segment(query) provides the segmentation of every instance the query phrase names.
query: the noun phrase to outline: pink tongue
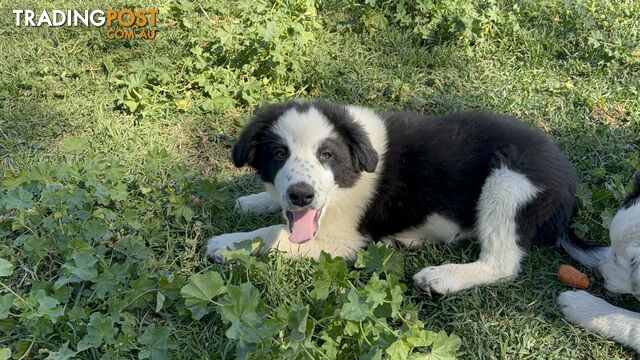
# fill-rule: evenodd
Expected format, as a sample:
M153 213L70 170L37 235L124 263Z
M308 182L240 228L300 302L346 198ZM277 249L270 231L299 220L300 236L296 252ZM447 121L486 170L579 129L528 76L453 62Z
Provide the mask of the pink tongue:
M292 212L293 216L291 227L291 233L289 237L290 241L296 244L301 244L306 242L312 239L314 235L316 228L314 222L317 210L305 210L301 211L296 211Z

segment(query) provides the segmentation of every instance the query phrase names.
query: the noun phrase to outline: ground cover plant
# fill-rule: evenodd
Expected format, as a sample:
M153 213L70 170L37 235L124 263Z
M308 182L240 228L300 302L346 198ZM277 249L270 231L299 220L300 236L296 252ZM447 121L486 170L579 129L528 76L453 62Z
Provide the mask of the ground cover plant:
M582 237L606 244L608 224L628 188L632 171L639 168L640 114L640 9L635 1L548 0L540 1L254 1L144 1L135 6L159 8L157 40L105 40L100 28L16 28L11 9L43 9L40 1L0 1L0 133L0 358L351 358L566 358L631 358L629 350L564 322L553 301L564 288L554 280L558 264L571 261L556 248L533 248L517 281L477 288L442 298L427 298L412 286L409 276L427 264L468 261L478 255L474 245L426 245L417 252L399 254L377 244L362 251L354 265L329 257L294 260L275 254L255 258L241 250L229 253L226 265L214 264L203 255L204 241L213 234L247 230L279 221L277 216L259 217L233 214L233 198L261 188L249 171L234 169L228 159L230 147L254 107L268 101L314 97L369 106L380 110L403 109L438 114L465 109L488 109L508 113L542 129L555 139L578 169L582 181L577 194L581 204L574 227ZM121 3L50 1L46 9L122 7ZM592 290L612 302L639 311L637 303L629 297L612 297L596 284Z

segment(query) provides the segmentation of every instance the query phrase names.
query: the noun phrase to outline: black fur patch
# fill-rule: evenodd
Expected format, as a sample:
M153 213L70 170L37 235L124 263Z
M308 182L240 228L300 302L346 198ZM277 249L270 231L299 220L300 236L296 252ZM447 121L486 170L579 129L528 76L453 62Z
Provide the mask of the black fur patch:
M253 120L243 131L233 149L232 153L235 166L241 167L247 164L256 169L263 181L273 183L276 175L286 161L275 160L272 155L276 148L285 146L285 141L272 132L272 128L279 118L287 111L294 108L301 113L307 112L311 107L315 108L327 118L334 128L337 134L337 138L327 139L323 145L326 149L330 149L336 155L331 160L324 162L333 170L336 184L341 187L350 187L358 180L361 171L374 172L377 165L379 155L373 148L368 136L361 126L354 122L344 105L330 104L318 101L308 102L293 101L283 104L269 105L258 111ZM309 164L302 164L303 167L314 166Z
M494 168L504 166L526 176L534 185L542 190L532 202L521 209L517 215L518 232L521 245L525 247L534 240L556 241L557 236L566 232L576 203L574 195L578 178L571 164L555 145L540 131L507 116L480 112L455 113L439 117L430 117L408 112L390 114L386 118L388 146L375 197L361 221L360 231L375 239L400 232L423 223L429 214L438 213L454 221L466 230L475 226L477 204L482 187L487 177Z
M333 174L335 183L342 188L347 188L353 186L360 176L360 171L359 167L355 166L352 161L352 156L349 147L344 139L340 138L330 138L323 141L322 145L318 148L317 156L322 165L331 169ZM321 157L323 153L329 151L332 155L330 159L324 160Z
M640 201L640 171L639 171L634 174L634 186L632 191L628 194L623 203L621 208L626 209L634 205Z
M309 104L296 101L292 101L287 103L270 105L263 107L257 111L253 119L241 133L238 140L232 150L232 156L235 167L242 167L247 164L255 167L255 160L256 147L266 138L275 136L270 130L274 123L287 111L292 108L295 108L302 113L309 110Z
M334 127L339 136L349 148L351 155L351 161L356 168L360 171L372 172L375 171L378 161L378 154L372 146L368 136L362 127L354 121L344 105L338 104L332 104L319 101L315 101L311 104L325 116Z

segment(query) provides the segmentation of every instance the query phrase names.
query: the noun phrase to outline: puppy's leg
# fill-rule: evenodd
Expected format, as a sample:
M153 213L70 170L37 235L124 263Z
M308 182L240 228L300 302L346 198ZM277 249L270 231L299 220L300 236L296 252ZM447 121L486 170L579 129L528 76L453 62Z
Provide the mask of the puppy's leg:
M420 248L422 241L420 237L401 236L402 234L387 236L381 239L382 242L395 249L403 248L410 250L416 250Z
M482 284L488 284L515 277L520 269L520 262L523 257L524 253L518 244L518 238L516 217L518 210L532 200L539 191L525 176L503 165L494 169L487 178L483 186L478 203L476 231L481 244L481 253L478 261L467 264L448 264L424 268L413 277L417 285L425 290L443 294L451 293Z
M640 314L611 305L604 300L594 296L584 291L566 291L559 295L557 301L560 308L567 320L580 326L586 329L600 334L605 337L630 347L639 352L640 352Z
M263 239L264 243L263 247L259 251L264 252L271 248L274 244L278 244L283 240L288 242L289 233L287 229L286 225L275 225L248 232L229 233L212 237L208 240L207 249L207 254L217 261L222 261L222 253L227 250L235 248L235 244L242 241L249 240L259 237Z
M235 210L240 213L255 214L264 214L278 212L281 208L279 203L275 201L267 191L259 193L240 197L236 200L235 206Z
M320 240L314 239L302 244L295 244L289 241L290 233L286 225L275 225L248 232L231 233L215 236L209 239L206 250L208 255L217 261L223 261L222 253L227 250L234 249L236 243L260 237L264 242L263 246L257 252L264 253L271 249L277 250L293 256L303 256L318 259L320 255L323 251L335 256L340 256L346 259L353 259L357 250L365 246L368 240L367 238L353 234L345 234L337 237Z

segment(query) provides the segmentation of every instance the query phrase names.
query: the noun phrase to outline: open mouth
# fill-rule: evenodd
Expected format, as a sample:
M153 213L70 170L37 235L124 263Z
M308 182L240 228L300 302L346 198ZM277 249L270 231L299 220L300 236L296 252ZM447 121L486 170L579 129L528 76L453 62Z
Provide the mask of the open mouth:
M322 212L322 208L318 209L311 209L292 211L286 211L286 215L289 222L289 226L290 234L289 239L292 243L299 244L305 243L314 237L318 229L318 222Z

